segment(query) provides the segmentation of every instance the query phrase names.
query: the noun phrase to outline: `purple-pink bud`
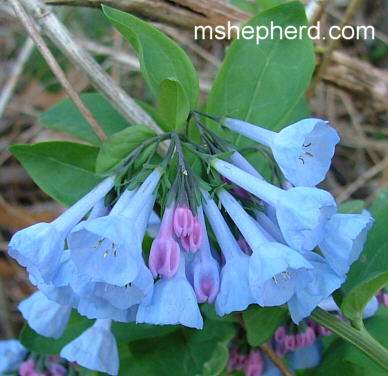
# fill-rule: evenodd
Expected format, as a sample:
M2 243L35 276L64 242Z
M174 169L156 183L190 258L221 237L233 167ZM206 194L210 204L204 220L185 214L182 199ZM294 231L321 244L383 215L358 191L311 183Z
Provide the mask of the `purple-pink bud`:
M158 275L168 278L172 277L177 271L180 261L180 247L173 237L173 228L174 206L173 204L170 208L166 208L161 224L159 234L153 242L151 248L149 259L149 267L154 277Z
M332 335L332 332L324 327L323 326L319 326L318 329L319 335L324 336L328 336Z
M284 340L284 344L286 349L292 351L294 351L296 347L296 339L294 335L286 335Z
M284 342L280 342L276 344L275 352L278 357L281 358L285 356L289 350L285 347Z
M21 363L21 364L19 368L19 375L22 376L31 376L35 371L35 364L32 360L28 360Z
M249 355L247 364L245 370L245 375L248 376L261 376L264 366L264 362L261 356L260 352L251 350Z
M67 372L67 370L61 365L57 363L52 363L50 367L51 375L54 376L64 376Z
M193 230L194 220L193 214L192 213L190 209L186 206L179 206L175 209L173 223L175 233L177 237L185 237L191 234Z
M250 200L251 198L250 194L243 188L238 186L234 188L232 188L232 191L239 196L244 199ZM226 183L230 185L234 185L235 183L232 182L232 181L221 175L221 180Z
M275 333L274 337L276 342L280 343L284 341L286 334L286 330L284 326L280 326L275 332Z
M202 243L203 236L203 232L202 227L198 219L198 217L194 217L193 220L192 232L189 235L181 237L181 244L185 251L189 251L193 253L197 252L200 247Z

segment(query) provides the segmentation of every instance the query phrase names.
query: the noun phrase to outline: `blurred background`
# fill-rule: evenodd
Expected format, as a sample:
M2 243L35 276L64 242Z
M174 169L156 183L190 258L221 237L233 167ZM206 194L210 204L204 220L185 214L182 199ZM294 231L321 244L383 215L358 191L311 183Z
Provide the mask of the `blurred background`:
M325 185L340 202L352 199L363 199L367 206L383 188L388 187L388 1L314 0L305 2L313 23L319 20L324 35L331 25L374 25L375 39L332 41L328 39L315 41L318 67L308 94L311 112L316 116L328 120L339 132L342 138ZM0 303L0 339L15 338L23 321L17 311L17 304L33 291L25 273L7 254L8 240L15 231L39 221L50 221L64 209L52 200L39 189L8 150L9 145L16 143L32 143L51 140L72 140L69 135L43 127L39 119L40 113L67 97L65 92L41 55L28 38L25 30L6 1L1 1L0 6ZM153 24L181 45L190 56L199 73L203 102L206 97L230 41L194 41L192 28L198 24L218 25L230 20L239 25L261 10L279 4L283 0L236 0L229 2L218 0L185 0L177 1L151 0L145 1L111 0L104 3L132 12ZM98 8L100 2L95 0L51 0L52 10L63 22L73 35L75 40L91 53L106 72L134 98L141 98L152 105L153 99L140 74L137 58L130 46L112 27ZM94 90L86 76L71 63L49 39L45 37L46 42L75 90L80 93ZM323 61L327 67L321 69Z

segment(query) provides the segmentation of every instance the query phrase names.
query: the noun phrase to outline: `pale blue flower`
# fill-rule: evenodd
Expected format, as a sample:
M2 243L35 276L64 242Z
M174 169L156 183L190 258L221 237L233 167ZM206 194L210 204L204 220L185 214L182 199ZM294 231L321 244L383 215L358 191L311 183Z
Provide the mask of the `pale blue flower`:
M340 139L336 130L323 120L312 118L304 119L286 127L278 133L240 120L227 118L224 123L228 128L271 148L275 159L287 180L296 186L314 186L324 180L334 154L336 145Z
M70 343L65 346L60 352L60 356L71 362L76 362L83 367L96 371L107 373L111 375L117 375L119 370L119 357L117 343L115 338L110 329L111 327L111 320L96 320L95 324Z
M224 190L219 190L218 195L222 204L234 222L237 226L252 250L252 254L250 258L249 273L249 282L251 290L256 302L262 306L272 306L284 304L289 300L298 289L301 289L308 284L311 278L307 271L313 267L300 253L286 246L271 239L255 221L242 207L232 195Z
M321 339L317 339L315 342L308 346L295 349L295 350L287 354L287 358L289 362L291 367L296 370L299 370L316 367L320 364L322 356L323 345Z
M294 296L288 301L288 305L292 320L297 324L304 318L309 316L314 309L325 299L330 296L333 292L341 286L345 279L344 275L339 276L329 265L324 258L313 252L309 252L304 254L308 261L315 267L309 272L312 278L311 282L302 289L296 291Z
M319 246L324 256L330 265L337 273L342 274L347 273L352 263L358 259L362 251L367 238L367 234L374 221L370 213L366 211L364 214L335 214L328 222L326 226L326 232L324 238Z
M36 331L37 333L46 337L51 337L56 339L62 336L64 332L70 317L72 307L69 305L62 305L48 299L43 293L38 291L20 303L18 307L19 310L27 321L30 327Z
M282 374L278 368L267 356L263 356L265 364L264 369L264 373L263 371L262 376L282 376Z
M10 340L6 340L0 341L0 375L4 374L2 373L17 371L20 365L24 359L27 354L27 350L22 346L18 340L12 339Z
M255 301L252 295L249 283L249 269L250 257L242 252L237 242L224 219L215 202L212 200L207 192L202 191L203 199L203 205L206 216L212 228L225 259L225 263L222 267L221 271L219 292L215 302L216 313L221 316L236 311L242 311Z
M311 250L322 241L324 236L326 223L336 212L336 206L334 198L327 192L321 189L306 187L297 187L286 190L280 188L251 175L229 163L219 159L214 159L212 162L213 167L222 175L266 202L276 209L276 215L278 223L284 238L291 247L296 250Z
M154 191L162 174L159 169L155 169L135 193L130 191L124 192L108 216L82 222L74 228L68 237L68 244L74 262L79 270L88 275L94 282L103 282L122 287L133 282L138 275L140 269L144 269L141 255L144 222L140 232L136 220L140 213L147 213L147 221L151 211L147 204L155 199Z
M156 325L172 325L179 324L198 329L202 329L203 325L203 320L197 302L196 296L194 291L187 279L185 272L185 262L183 253L180 258L180 262L179 267L175 275L170 278L162 277L155 285L151 302L147 303L142 302L139 306L136 321L138 323L146 323Z
M113 179L107 178L51 223L39 223L19 231L14 234L9 244L9 255L14 258L23 266L28 268L32 273L48 282L54 277L58 267L65 244L65 238L70 231L87 213L97 202L109 192L113 185Z

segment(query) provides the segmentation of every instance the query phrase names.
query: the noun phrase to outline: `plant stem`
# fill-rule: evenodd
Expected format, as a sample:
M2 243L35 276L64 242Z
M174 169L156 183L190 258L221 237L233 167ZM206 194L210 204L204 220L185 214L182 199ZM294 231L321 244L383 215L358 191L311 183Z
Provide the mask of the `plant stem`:
M382 346L379 342L374 339L364 327L360 330L355 329L348 324L342 321L333 315L318 307L313 312L310 317L318 323L352 344L364 353L383 368L388 371L388 350Z

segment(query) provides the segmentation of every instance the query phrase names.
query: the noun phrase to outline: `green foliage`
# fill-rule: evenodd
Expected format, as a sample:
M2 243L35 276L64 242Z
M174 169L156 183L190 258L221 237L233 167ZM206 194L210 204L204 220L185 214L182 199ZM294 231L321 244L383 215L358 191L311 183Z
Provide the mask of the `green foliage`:
M349 273L348 278L344 286L345 294L341 307L347 317L354 321L354 325L360 325L362 311L367 302L385 285L388 284L388 239L386 227L388 220L388 190L384 190L374 202L370 208L370 211L374 218L375 222L368 235L368 239L363 252L358 260L353 264Z
M65 99L42 113L39 118L40 123L45 127L66 132L79 139L98 145L100 144L100 140L91 128L88 123L78 109L70 99ZM95 93L87 93L80 96L90 110L108 136L113 134L129 126L127 122L112 106L101 94Z
M37 185L46 193L54 199L68 206L74 203L99 183L101 179L94 174L95 164L99 148L92 146L69 142L56 141L52 142L44 142L31 145L18 144L14 145L9 148L10 152L18 159Z
M171 121L171 113L180 114L180 116L175 119L180 121L181 117L187 118L188 110L196 106L199 93L199 89L198 78L194 66L186 54L177 44L155 28L143 21L127 13L105 6L102 7L105 14L111 22L133 46L140 60L141 70L148 85L156 97L160 99L162 94L166 93L166 87L170 87L167 91L175 99L179 93L185 93L184 97L190 105L188 109L186 108L176 107L173 111L171 108L174 104L177 106L183 103L181 100L169 103L169 109L161 109L163 114L168 116L165 120ZM165 80L171 81L175 81L174 89L170 83L164 83ZM172 129L179 125L179 123L170 124ZM166 104L165 98L159 105L162 106ZM183 116L183 110L187 110L185 116Z
M287 313L287 309L283 307L260 307L255 305L249 307L249 309L243 312L243 317L246 327L248 343L252 346L257 346L265 342L270 339L276 330L284 320Z
M149 127L141 125L129 127L109 137L103 144L97 158L96 165L96 172L99 174L105 173L117 168L121 161L145 141L157 134Z
M20 340L23 345L24 346L31 351L41 354L48 355L59 355L60 351L65 345L73 340L93 324L93 320L89 320L81 316L74 310L73 310L67 327L63 335L58 339L47 338L38 334L25 323L20 335Z
M257 44L254 39L248 40L241 39L233 41L227 53L221 68L216 78L209 97L207 110L208 114L238 118L271 129L278 129L290 115L298 104L310 80L314 67L315 61L312 43L305 34L302 39L289 40L285 38L281 39L275 32L274 39L268 38ZM252 18L247 24L254 27L259 25L269 27L271 22L275 20L276 24L284 28L289 25L299 27L307 24L303 5L299 2L289 2L265 11ZM235 135L233 139L236 143L241 139Z
M129 355L121 365L121 369L120 376L141 376L145 375L150 376L218 376L225 367L228 357L228 350L227 345L234 334L233 324L207 320L203 330L190 329L183 327L169 334L152 339L136 341L129 344Z
M341 203L338 207L338 212L341 213L355 214L359 214L363 211L364 207L364 202L361 200L352 200Z

